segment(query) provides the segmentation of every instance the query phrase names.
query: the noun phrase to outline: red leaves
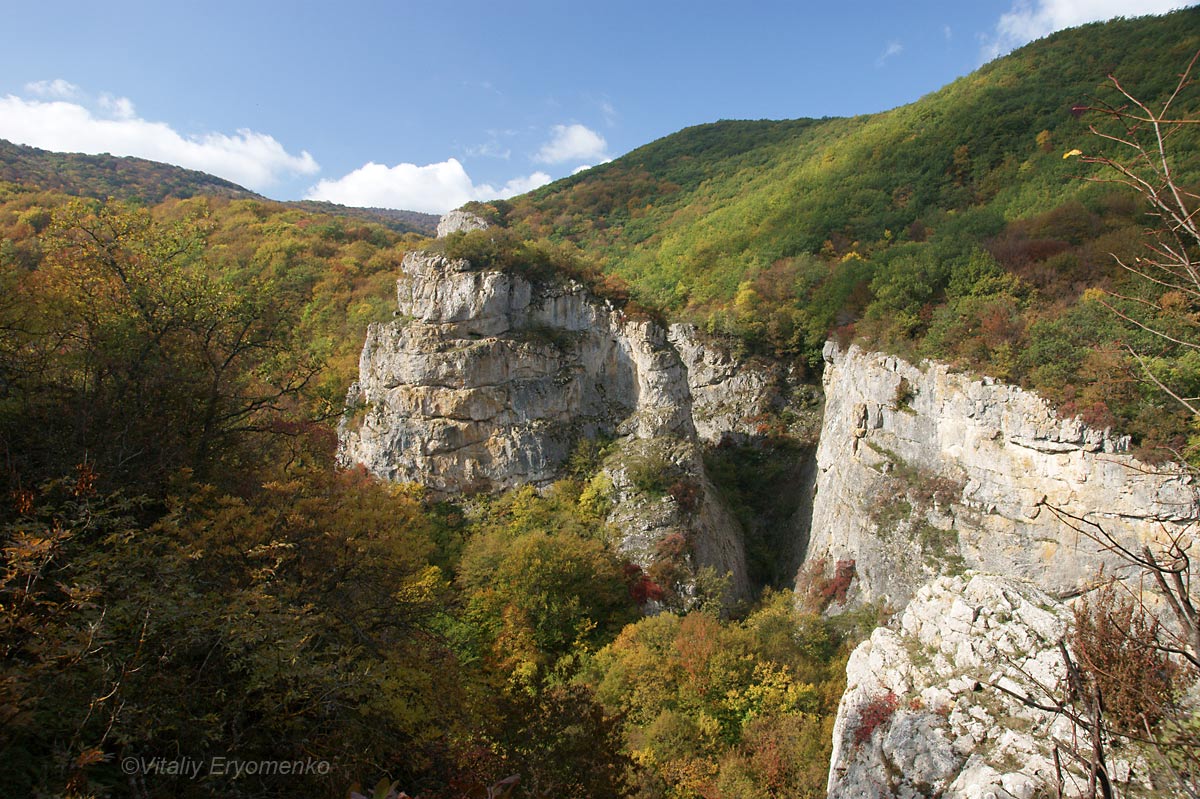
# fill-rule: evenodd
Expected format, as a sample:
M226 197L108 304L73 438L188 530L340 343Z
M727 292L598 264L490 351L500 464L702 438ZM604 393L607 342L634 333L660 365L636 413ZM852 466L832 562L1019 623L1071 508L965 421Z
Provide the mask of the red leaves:
M813 612L822 612L834 602L841 604L845 603L850 586L856 575L856 561L852 559L841 559L836 562L833 575L829 577L826 573L828 562L824 557L808 563L797 577L797 593L804 597L804 606Z
M624 573L629 585L630 597L640 606L650 601L660 602L665 596L665 590L646 574L636 563L626 563L623 568Z
M93 466L85 461L76 465L76 481L73 488L73 493L75 497L85 497L94 495L98 475Z
M888 723L900 705L899 699L894 692L888 690L886 694L873 698L859 710L858 723L854 729L853 738L855 746L860 746L868 741L879 727Z

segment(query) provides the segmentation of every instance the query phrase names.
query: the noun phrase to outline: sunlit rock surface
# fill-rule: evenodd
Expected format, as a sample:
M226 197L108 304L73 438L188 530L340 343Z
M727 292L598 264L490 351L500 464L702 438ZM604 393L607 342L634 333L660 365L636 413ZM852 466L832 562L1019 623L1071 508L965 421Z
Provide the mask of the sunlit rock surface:
M482 268L435 253L416 252L405 256L398 285L396 319L390 323L371 324L361 356L359 381L351 388L340 437L340 459L347 466L359 464L386 480L420 483L441 494L499 491L530 483L543 486L558 478L573 448L583 439L616 439L619 447L603 468L613 484L613 522L626 534L620 544L635 562L649 563L657 541L677 531L686 538L696 566L732 574L733 594L744 596L749 592L740 526L705 473L702 445L748 441L761 434L764 414L779 414L796 395L811 407L815 391L794 371L763 360L741 359L701 339L690 325L665 327L645 317L631 317L568 277L533 281L521 275ZM635 489L630 474L660 465L674 490L649 497ZM459 229L473 222L457 220L445 228Z
M1060 513L1095 522L1125 542L1135 543L1197 516L1196 496L1190 477L1174 467L1153 468L1128 455L1128 440L1057 416L1042 398L1019 388L950 371L946 365L927 362L920 368L893 356L826 345L825 410L817 457L818 470L808 562L854 561L857 578L851 589L852 601L884 601L899 610L922 584L935 575L970 568L1028 579L1054 596L1073 596L1093 584L1102 565L1111 573L1124 574L1129 568L1118 558L1100 553L1097 543L1071 529Z
M960 576L938 578L918 590L894 628L879 628L853 652L847 666L847 688L838 709L828 787L830 799L906 799L925 796L946 799L1026 799L1057 795L1058 773L1053 757L1055 743L1087 749L1086 734L1060 715L1029 707L1012 694L1044 704L1052 703L1050 692L1065 697L1065 664L1058 647L1072 618L1068 608L1026 581L971 572ZM1087 789L1087 777L1063 751L1064 796L1083 796ZM1141 767L1118 759L1109 764L1113 772L1137 782Z

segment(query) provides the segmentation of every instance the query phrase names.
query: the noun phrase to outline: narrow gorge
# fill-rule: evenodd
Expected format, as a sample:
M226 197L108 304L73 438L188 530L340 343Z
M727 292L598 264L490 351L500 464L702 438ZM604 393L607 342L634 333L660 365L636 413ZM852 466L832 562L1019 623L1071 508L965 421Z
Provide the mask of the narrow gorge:
M918 367L894 356L827 343L821 387L791 366L737 354L689 326L629 314L576 280L486 269L433 252L415 252L404 259L395 320L371 325L341 431L340 459L391 481L421 483L437 495L492 493L528 484L545 487L561 476L579 441L612 441L590 487L605 494L622 556L648 569L670 535L686 541L686 564L693 577L706 566L729 577L725 602L749 598L761 585L747 562L747 517L739 517L706 466L706 454L788 439L794 464L779 487L778 502L788 513L769 524L773 556L798 588L841 580L833 610L868 605L903 614L896 630L881 629L853 655L836 731L831 796L1033 796L1046 779L1012 771L1012 760L1046 757L1036 739L1054 719L1028 719L1015 727L974 711L978 686L1004 678L1015 667L994 668L996 650L1050 672L1069 614L1063 602L1087 592L1105 574L1133 577L1130 564L1071 528L1063 519L1092 521L1133 547L1195 518L1199 509L1191 477L1178 468L1145 464L1130 455L1128 439L1063 418L1031 392L927 362ZM863 739L859 717L884 695L910 708ZM931 649L934 666L914 665L906 639ZM461 213L443 222L442 235L483 223ZM1010 706L1002 717L1025 717Z
M1200 799L1200 475L1200 2L1162 14L1147 1L1017 0L996 4L712 7L389 4L296 11L241 3L191 16L57 13L53 26L12 14L15 55L0 138L0 797L242 799ZM178 59L188 42L232 49L230 59Z
M420 251L404 258L396 321L371 326L362 354L359 381L351 388L339 455L345 465L363 464L374 475L398 482L419 482L442 494L493 492L525 484L546 485L558 478L578 442L605 438L617 444L599 473L613 504L610 520L620 531L620 550L635 563L648 567L659 542L674 533L685 536L691 570L707 567L730 576L730 600L746 598L752 593L741 526L706 473L704 447L745 446L761 436L766 420L792 419L796 429L816 422L815 389L785 367L757 359L741 360L702 341L692 327L633 317L569 279L532 280L517 274L477 269L467 262Z

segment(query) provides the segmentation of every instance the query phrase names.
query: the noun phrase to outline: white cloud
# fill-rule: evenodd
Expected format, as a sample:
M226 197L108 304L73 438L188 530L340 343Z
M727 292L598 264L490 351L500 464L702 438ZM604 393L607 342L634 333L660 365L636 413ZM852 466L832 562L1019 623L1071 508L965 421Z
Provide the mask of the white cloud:
M69 99L79 96L80 92L79 87L63 79L37 81L25 84L25 91L39 96L63 99Z
M116 97L107 93L103 93L99 98L98 103L100 107L116 118L122 120L131 120L136 118L134 106L131 100L125 97Z
M319 165L307 151L294 156L270 135L240 128L235 134L211 133L195 136L183 136L165 123L147 121L136 116L133 103L127 98L102 95L97 105L107 114L97 115L81 104L63 101L28 100L12 95L0 97L0 138L55 151L97 153L140 157L204 171L228 179L255 190L266 190L285 176L312 175L319 171Z
M534 157L535 162L551 164L558 164L570 161L602 160L607 158L607 142L601 135L581 124L555 125L552 129L552 139L544 144Z
M890 41L887 45L884 51L876 60L876 66L881 67L890 59L902 53L904 49L902 44L897 41Z
M1110 19L1117 16L1133 17L1150 14L1160 14L1186 5L1185 0L1032 0L1015 0L1012 9L1000 17L993 36L985 37L983 56L988 59L994 58L1033 40L1062 29L1090 22Z
M595 164L583 164L576 167L571 171L572 176L580 173L593 168L599 165L610 163L612 159L606 158Z
M392 167L371 162L336 180L322 180L305 194L307 199L324 200L351 206L382 207L442 214L471 200L503 199L532 190L550 182L552 177L540 171L510 180L499 189L487 184L476 185L458 160L452 157L446 161L422 166L403 162Z
M536 171L530 175L518 177L510 180L498 191L485 184L476 188L476 193L480 195L477 199L504 199L528 192L552 182L551 176L541 171Z

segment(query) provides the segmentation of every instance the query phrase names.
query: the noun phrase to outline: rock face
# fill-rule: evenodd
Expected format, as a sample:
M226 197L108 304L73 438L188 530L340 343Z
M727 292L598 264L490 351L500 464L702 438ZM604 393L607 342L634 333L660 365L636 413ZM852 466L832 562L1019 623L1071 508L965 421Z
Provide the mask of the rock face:
M757 421L786 403L788 393L802 389L799 379L779 367L757 361L738 361L721 349L701 343L693 327L676 324L665 330L653 321L631 319L572 280L536 285L521 276L475 269L467 262L427 253L410 253L402 263L404 275L399 281L397 321L371 325L360 360L360 377L349 398L352 422L342 428L342 461L363 464L373 473L391 480L420 482L442 492L491 491L553 480L575 441L598 436L671 437L708 443L754 438Z
M360 379L351 390L340 436L340 460L347 465L361 464L374 474L393 481L421 483L440 493L497 491L529 483L544 485L556 479L573 448L581 439L616 438L620 446L604 465L614 496L613 521L625 532L622 545L633 560L646 566L660 540L676 531L688 541L695 564L731 573L736 596L749 593L740 527L704 472L701 444L753 438L761 415L785 407L793 391L804 394L798 376L777 365L741 360L699 339L694 328L627 317L619 308L592 295L582 284L565 278L535 283L518 274L474 268L470 263L431 253L411 253L403 260L396 321L371 325L360 360ZM656 491L645 491L647 470L664 477Z
M473 269L469 263L423 253L410 253L402 263L404 277L398 282L398 320L371 326L360 360L359 396L351 401L365 412L360 424L347 426L342 437L343 458L389 480L421 482L440 492L491 491L553 480L576 439L604 434L685 435L691 433L682 365L665 346L665 335L643 323L620 319L618 312L590 299L581 285L568 282L537 287L519 276Z
M1057 782L1052 750L1055 740L1087 744L1071 736L1079 734L1064 717L1028 707L993 686L1000 685L1017 694L1045 703L1047 699L1039 685L1057 692L1064 686L1065 666L1058 647L1072 616L1064 606L1024 581L969 572L960 576L939 578L921 588L905 610L898 629L879 628L853 652L847 666L848 685L838 709L828 790L829 799L896 799L911 797L941 797L945 799L1024 799L1053 795ZM1088 782L1070 766L1066 776L1066 796L1081 796Z
M1124 563L1101 556L1095 543L1069 527L1054 509L1096 522L1124 541L1135 542L1155 533L1160 524L1182 523L1197 516L1196 494L1188 476L1175 469L1149 467L1126 454L1127 440L1058 417L1040 397L1015 387L950 372L947 366L926 363L921 369L895 357L826 345L825 412L817 455L818 472L806 568L813 569L840 561L854 561L857 578L851 588L851 601L882 601L901 609L919 586L934 576L968 568L1026 578L1055 596L1071 596L1089 587L1101 565L1120 574Z
M441 239L455 232L468 232L474 230L483 230L489 227L488 223L482 218L475 214L460 210L455 210L446 214L440 219L436 229L436 236Z
M802 574L832 571L850 603L877 601L905 610L897 629L879 629L855 651L848 666L849 686L839 709L829 787L831 797L1033 797L1050 790L1052 771L1046 741L1073 733L1061 718L1027 708L992 685L1030 694L1028 679L1053 687L1062 679L1061 641L1070 615L1054 600L1087 590L1101 566L1119 574L1125 564L1099 556L1096 544L1068 527L1062 515L1093 521L1130 544L1198 516L1196 494L1187 474L1143 465L1126 453L1128 441L1058 417L1036 394L955 373L942 365L914 366L894 357L831 345L825 347L825 409L815 461L797 462L795 492L813 497L779 507L793 518L796 547L779 547L781 560L807 548ZM752 444L792 425L800 436L814 408L812 387L785 365L735 356L689 327L633 318L570 278L532 280L520 274L484 269L434 253L411 253L403 260L394 321L370 326L340 434L340 460L390 480L418 482L445 495L554 482L578 442L597 438L615 441L592 487L603 486L623 553L645 568L661 556L664 543L683 542L687 567L730 575L731 599L750 594L743 530L706 469L703 447ZM487 226L478 216L451 214L439 227L440 235Z

